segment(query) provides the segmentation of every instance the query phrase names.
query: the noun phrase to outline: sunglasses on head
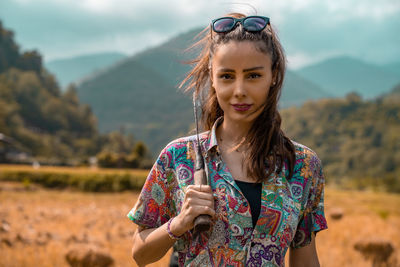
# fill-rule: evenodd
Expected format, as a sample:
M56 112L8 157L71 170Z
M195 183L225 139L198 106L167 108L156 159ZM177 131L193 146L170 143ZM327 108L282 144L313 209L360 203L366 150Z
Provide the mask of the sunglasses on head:
M211 26L213 31L219 33L226 33L231 31L236 27L239 22L245 30L251 32L256 32L261 31L270 23L270 19L268 17L260 16L247 16L249 17L240 18L240 19L232 17L223 17L212 20Z

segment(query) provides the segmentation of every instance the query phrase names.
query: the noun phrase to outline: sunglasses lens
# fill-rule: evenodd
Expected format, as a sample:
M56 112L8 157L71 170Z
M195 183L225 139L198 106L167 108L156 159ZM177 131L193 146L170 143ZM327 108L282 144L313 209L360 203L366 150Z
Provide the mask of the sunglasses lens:
M213 24L213 30L216 32L222 33L223 32L227 32L231 30L234 26L235 22L234 19L230 18L222 18L218 20L216 20Z
M248 31L252 31L257 32L255 31L260 31L265 28L268 22L264 19L260 17L249 17L243 21L243 27Z

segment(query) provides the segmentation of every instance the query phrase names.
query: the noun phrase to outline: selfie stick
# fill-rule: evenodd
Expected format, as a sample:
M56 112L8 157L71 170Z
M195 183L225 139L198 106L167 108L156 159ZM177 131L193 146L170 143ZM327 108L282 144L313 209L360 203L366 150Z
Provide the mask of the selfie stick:
M194 180L195 185L208 185L208 181L206 173L204 168L205 166L203 157L201 151L201 146L200 144L199 133L197 115L196 94L194 92L193 97L193 103L194 115L196 127L197 142L195 151L196 153ZM211 215L202 214L195 218L194 223L194 232L195 234L210 230L211 225Z

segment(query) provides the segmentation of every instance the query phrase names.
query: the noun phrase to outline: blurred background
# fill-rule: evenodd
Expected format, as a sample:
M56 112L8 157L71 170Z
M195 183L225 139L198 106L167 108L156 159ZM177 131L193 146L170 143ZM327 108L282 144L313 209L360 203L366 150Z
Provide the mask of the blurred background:
M268 16L277 31L286 52L288 65L280 106L284 130L290 138L313 149L322 160L327 183L326 192L326 211L330 230L321 232L319 251L322 266L367 266L373 262L390 266L398 266L400 243L400 35L400 1L345 0L331 1L309 0L279 1L193 1L183 0L157 1L99 0L0 0L0 266L67 266L73 257L74 246L100 252L117 266L130 266L130 239L135 227L124 218L133 204L151 166L162 148L171 140L188 134L194 128L190 96L179 91L178 86L191 66L182 63L196 56L196 51L185 51L193 42L197 34L215 18L233 12ZM380 249L371 254L365 252L372 243ZM165 266L168 259L164 259L154 266Z

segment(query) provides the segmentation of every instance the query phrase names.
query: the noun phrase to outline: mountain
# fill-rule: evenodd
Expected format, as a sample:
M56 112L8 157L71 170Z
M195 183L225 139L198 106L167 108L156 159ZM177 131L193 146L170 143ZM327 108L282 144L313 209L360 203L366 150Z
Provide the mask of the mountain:
M396 83L400 82L400 76L387 70L386 68L367 63L357 59L345 56L335 57L301 69L297 71L298 74L307 79L312 81L325 90L335 96L340 97L344 96L350 92L357 92L363 97L368 98L372 98L389 91Z
M191 98L185 95L177 89L178 84L190 67L181 62L192 58L193 54L183 52L189 45L199 31L198 29L183 34L174 38L159 46L144 51L126 59L105 70L85 79L79 84L78 93L81 100L86 103L90 104L99 120L99 128L103 133L122 128L134 134L137 139L144 140L152 152L156 154L172 139L187 134L193 119L193 114L191 106Z
M124 61L108 71L103 73L95 78L83 81L78 90L79 97L82 101L90 104L99 120L99 127L101 131L105 132L117 129L122 129L129 132L134 133L136 139L144 140L148 144L151 151L159 151L161 147L174 137L185 134L192 119L191 106L191 101L182 94L178 94L173 86L163 77L153 70L146 67L135 61Z
M280 102L280 107L284 108L295 105L298 106L302 104L307 100L319 99L324 98L329 98L333 96L328 93L323 89L314 83L300 76L296 72L289 70L287 70L283 88L282 90L282 94Z
M382 95L377 98L378 100L386 102L395 102L400 103L400 83L399 83L389 92Z
M120 53L112 52L102 53L88 55L84 55L71 58L60 59L51 61L45 63L46 68L51 72L56 75L61 87L64 88L69 84L73 82L76 82L82 78L94 72L98 71L111 65L126 57L126 55Z
M393 62L391 63L390 63L382 65L382 66L386 71L396 74L399 78L400 76L400 62Z
M136 61L149 68L154 70L167 80L172 86L177 87L190 69L189 65L184 63L197 56L196 51L187 51L187 49L193 42L193 40L197 40L196 36L202 29L198 28L179 35L156 47L149 49L137 54L130 58L130 61Z
M99 127L101 131L106 132L121 128L133 133L136 137L148 144L152 152L156 153L172 139L179 136L186 135L193 123L193 115L190 96L186 96L176 88L190 69L189 65L182 63L194 58L196 51L185 52L186 48L190 46L200 29L195 29L177 36L158 46L144 51L126 59L114 65L109 68L83 80L78 87L78 94L82 102L90 104L99 120ZM330 96L319 87L306 79L298 76L293 71L288 71L282 97L281 105L284 107L295 104L299 105L309 99L325 98Z

